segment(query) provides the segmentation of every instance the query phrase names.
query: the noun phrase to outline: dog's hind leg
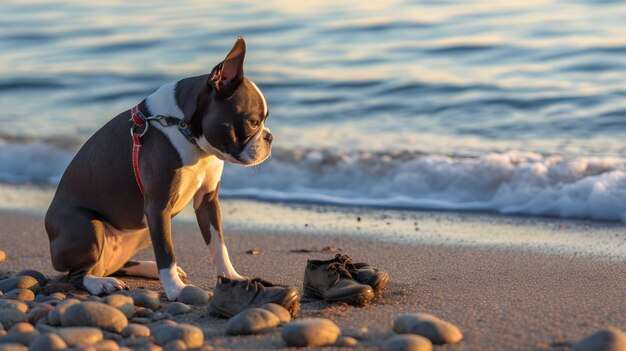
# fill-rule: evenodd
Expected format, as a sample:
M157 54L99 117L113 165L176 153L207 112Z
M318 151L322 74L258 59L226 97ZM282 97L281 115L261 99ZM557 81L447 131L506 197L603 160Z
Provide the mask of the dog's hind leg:
M133 261L131 260L124 264L123 268L117 271L114 275L142 277L152 279L159 279L159 275L157 266L155 261ZM182 268L177 266L177 270L178 274L181 279L186 279L187 275Z
M104 278L103 264L101 260L105 243L105 224L90 211L79 208L69 208L57 209L52 205L45 217L45 225L50 241L50 250L53 267L59 271L68 272L68 280L78 288L87 290L92 294L97 295L127 288L124 283L114 278Z

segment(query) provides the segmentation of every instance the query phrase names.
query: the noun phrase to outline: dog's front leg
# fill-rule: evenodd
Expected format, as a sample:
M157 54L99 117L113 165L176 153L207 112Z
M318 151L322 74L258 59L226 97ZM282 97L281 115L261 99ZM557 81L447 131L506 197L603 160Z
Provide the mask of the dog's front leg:
M226 249L221 226L221 216L218 195L218 188L205 194L194 202L195 211L199 227L209 251L210 258L216 270L217 276L222 276L230 279L243 280L245 278L238 274L231 264L227 248Z
M147 204L145 211L149 228L159 276L164 288L167 298L171 301L176 300L185 285L179 277L171 235L171 212L167 205L155 204Z

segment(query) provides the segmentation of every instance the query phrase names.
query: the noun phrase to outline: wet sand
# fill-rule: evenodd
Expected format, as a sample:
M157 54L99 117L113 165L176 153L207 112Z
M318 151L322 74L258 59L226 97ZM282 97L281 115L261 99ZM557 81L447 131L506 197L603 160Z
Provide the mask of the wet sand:
M232 261L240 273L250 276L259 276L274 282L293 285L301 290L302 278L307 258L331 258L334 252L295 253L291 250L330 248L387 270L393 279L382 299L368 307L329 306L317 301L303 300L301 316L319 316L334 319L346 334L358 337L362 348L378 348L389 335L393 319L401 313L429 312L455 324L464 332L464 340L455 345L435 346L436 350L565 350L568 343L607 326L626 327L626 262L622 259L550 254L494 247L468 247L434 244L405 244L381 241L373 238L361 239L355 236L335 236L312 234L293 235L274 232L234 231L226 234ZM0 211L0 249L7 253L7 261L0 263L0 271L35 268L49 275L56 275L49 262L48 244L42 215ZM190 283L208 289L212 289L215 279L202 238L193 224L175 223L174 242L179 263L190 276ZM285 347L278 332L258 336L226 337L224 333L225 321L208 316L205 308L197 308L193 313L179 319L202 326L209 342L219 348L259 348L276 349ZM515 230L538 232L555 223L549 220L523 221ZM124 278L131 287L147 286L160 291L159 282L133 278ZM474 223L466 231L489 230L490 222L486 220L483 227ZM47 287L48 291L69 289L68 285L58 282ZM150 250L138 254L140 259L152 259ZM252 247L261 250L259 255L246 254ZM454 219L457 214L439 213L441 217ZM595 231L591 227L586 234L593 236Z

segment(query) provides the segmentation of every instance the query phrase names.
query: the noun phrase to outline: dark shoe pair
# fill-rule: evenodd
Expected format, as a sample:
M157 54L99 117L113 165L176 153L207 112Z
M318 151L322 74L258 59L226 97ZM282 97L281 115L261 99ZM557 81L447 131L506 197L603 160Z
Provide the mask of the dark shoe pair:
M300 298L298 293L295 288L280 285L276 285L259 278L243 280L233 280L223 277L218 277L218 281L214 290L214 294L210 302L210 312L218 317L229 318L238 313L246 309L253 307L258 307L268 303L274 303L282 306L289 311L294 318L297 314L300 306Z
M365 263L352 263L351 259L346 255L336 255L334 259L328 260L308 260L303 283L305 296L324 300L331 303L340 302L360 306L367 304L374 298L375 294L380 295L388 283L389 277L387 273L373 268Z

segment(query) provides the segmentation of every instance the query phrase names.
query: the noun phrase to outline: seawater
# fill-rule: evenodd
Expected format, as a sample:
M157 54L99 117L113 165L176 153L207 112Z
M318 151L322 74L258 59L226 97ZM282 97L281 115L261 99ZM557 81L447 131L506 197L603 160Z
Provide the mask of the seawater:
M619 221L626 219L626 26L626 3L607 1L547 1L461 2L267 1L261 2L153 1L148 3L63 1L7 1L0 5L0 178L4 189L31 184L53 187L78 148L99 127L164 84L188 76L206 73L224 57L238 34L247 40L246 74L264 91L270 106L269 126L276 136L272 159L254 169L227 166L221 189L223 196L270 200L419 209L468 210Z

